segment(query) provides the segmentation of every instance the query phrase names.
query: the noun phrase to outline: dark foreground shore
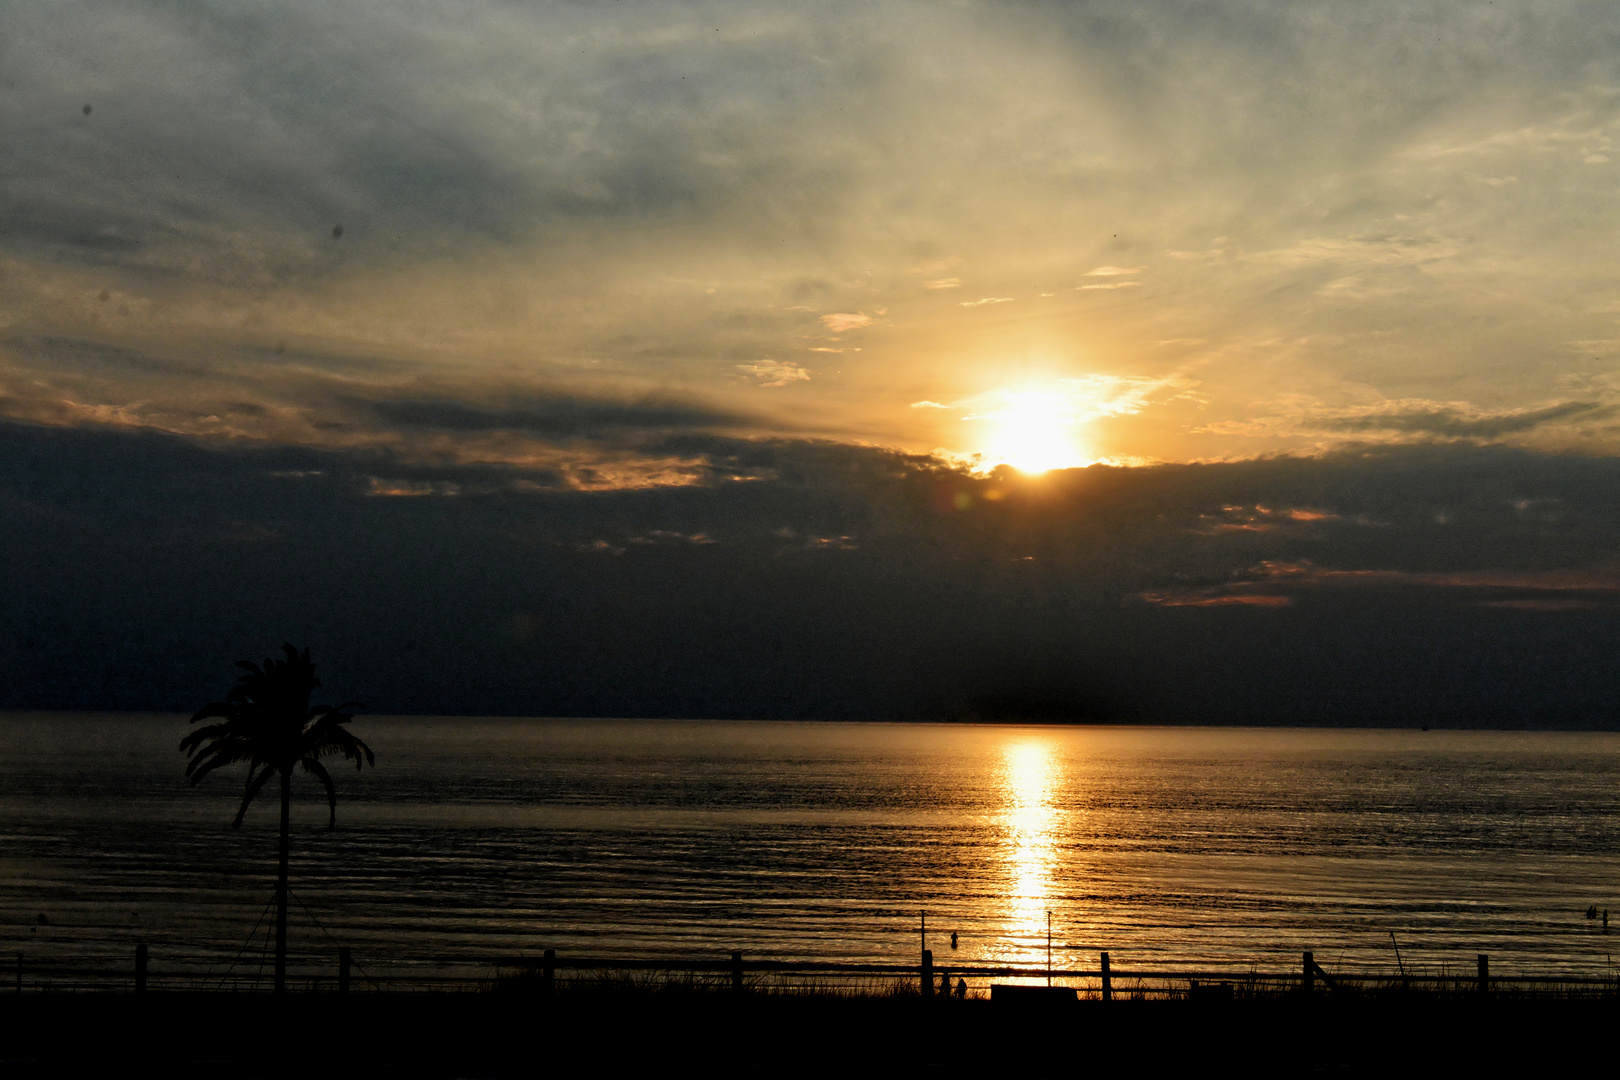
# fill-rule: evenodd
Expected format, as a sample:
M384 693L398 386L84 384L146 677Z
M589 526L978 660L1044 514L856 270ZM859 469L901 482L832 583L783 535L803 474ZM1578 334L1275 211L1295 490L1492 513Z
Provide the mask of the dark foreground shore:
M665 999L653 994L552 1001L499 995L418 993L292 996L152 994L20 995L0 1002L0 1076L14 1078L156 1072L171 1077L505 1077L705 1073L774 1076L1150 1076L1180 1074L1264 1076L1505 1075L1608 1070L1616 1003L1608 1000L1344 1002L1319 1001L1078 1003L1054 1010L983 1001L937 1002L891 998L694 997Z

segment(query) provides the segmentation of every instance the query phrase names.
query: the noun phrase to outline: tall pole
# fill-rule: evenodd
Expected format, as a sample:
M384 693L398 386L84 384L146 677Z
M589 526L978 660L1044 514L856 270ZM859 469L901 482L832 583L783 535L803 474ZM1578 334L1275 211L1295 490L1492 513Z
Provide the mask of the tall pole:
M1052 913L1049 908L1046 913L1047 917L1047 984L1049 988L1052 983L1052 929L1051 925Z
M920 910L920 988L921 996L925 1001L932 996L933 990L932 956L926 945L926 910Z
M273 991L278 995L285 994L286 958L289 859L290 847L290 772L284 769L281 774L281 805L278 879L276 893L277 912Z

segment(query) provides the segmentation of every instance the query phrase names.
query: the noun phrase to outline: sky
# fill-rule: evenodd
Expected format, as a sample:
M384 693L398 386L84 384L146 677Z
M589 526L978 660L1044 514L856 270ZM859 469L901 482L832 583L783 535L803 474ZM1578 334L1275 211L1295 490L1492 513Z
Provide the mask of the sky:
M0 489L10 602L0 614L0 704L16 708L183 708L228 675L230 661L296 640L327 656L344 691L397 711L671 715L999 717L1611 724L1620 677L1604 646L1617 628L1620 273L1613 251L1620 124L1620 16L1604 2L801 3L118 3L0 6Z

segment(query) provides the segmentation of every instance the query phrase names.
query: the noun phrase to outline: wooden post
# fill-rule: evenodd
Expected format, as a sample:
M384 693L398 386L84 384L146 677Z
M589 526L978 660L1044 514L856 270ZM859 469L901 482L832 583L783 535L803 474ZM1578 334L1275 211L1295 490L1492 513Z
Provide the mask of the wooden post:
M734 950L731 954L731 965L732 987L734 993L741 994L744 990L743 967L742 953Z
M1478 954L1477 958L1478 974L1478 992L1483 995L1489 992L1489 969L1488 954Z
M350 946L340 946L338 952L338 993L345 994L350 993L352 955Z
M1102 1000L1106 1002L1112 1000L1112 994L1110 960L1108 952L1104 951L1101 955L1100 967Z
M140 993L146 992L147 987L148 961L148 946L142 943L137 945L136 952L135 985L135 992Z
M1304 951L1303 956L1302 988L1304 993L1308 995L1312 993L1314 989L1315 964L1312 951Z
M548 996L554 994L555 982L555 949L545 949L543 955L542 978L542 993Z
M925 1000L931 998L934 989L933 982L933 971L932 954L930 950L924 949L921 953L921 977L920 984L922 996Z

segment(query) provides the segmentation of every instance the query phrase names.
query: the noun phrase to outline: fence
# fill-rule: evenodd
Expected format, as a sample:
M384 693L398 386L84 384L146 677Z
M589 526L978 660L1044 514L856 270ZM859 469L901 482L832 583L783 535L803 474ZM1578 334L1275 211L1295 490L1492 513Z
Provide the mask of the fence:
M1101 952L1097 968L1050 968L1033 965L935 964L927 950L916 964L895 964L729 957L628 959L619 957L559 956L549 949L541 956L462 958L405 967L383 963L371 972L344 946L323 958L300 953L287 981L289 991L302 993L509 992L574 995L596 992L664 992L933 997L942 993L983 998L999 983L1068 988L1077 999L1231 1001L1307 996L1331 999L1384 997L1392 995L1593 998L1620 996L1620 981L1614 977L1492 976L1485 954L1458 968L1368 975L1330 974L1307 952L1296 970L1222 969L1195 970L1119 969ZM136 992L270 992L270 978L261 971L249 974L221 964L218 957L154 952L140 944L126 965L111 964L106 955L16 955L13 993Z

